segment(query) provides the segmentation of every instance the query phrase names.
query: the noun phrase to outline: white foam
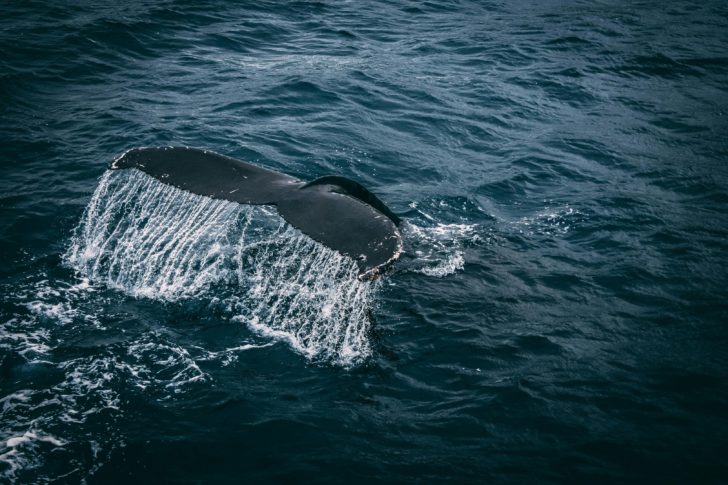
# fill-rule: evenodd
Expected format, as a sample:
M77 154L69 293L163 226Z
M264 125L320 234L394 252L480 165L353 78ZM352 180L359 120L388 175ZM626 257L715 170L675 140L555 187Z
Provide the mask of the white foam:
M182 387L195 382L207 380L209 376L198 366L196 359L192 357L187 349L166 340L156 334L148 334L128 346L127 353L132 360L131 364L125 364L126 370L134 376L134 381L137 386L144 389L150 386L157 389L162 388L171 389L175 392L180 392Z
M34 360L50 352L51 348L49 345L50 337L50 333L48 329L40 328L35 320L26 318L16 317L8 320L0 324L0 348L6 349L16 352L29 360Z
M255 344L247 343L217 351L210 351L198 347L196 348L202 352L202 355L196 359L199 361L219 361L224 367L236 361L240 353L245 352L250 350L266 348L275 344L272 342L264 344Z
M53 304L37 300L28 303L26 305L29 310L39 316L65 324L71 323L76 315L76 311L66 302Z
M36 433L32 431L27 431L21 436L14 437L7 439L6 446L13 448L21 444L33 441L43 442L47 442L57 447L65 446L66 442L55 437L48 435L41 435Z
M445 260L441 261L437 264L430 266L425 266L418 270L420 272L426 275L436 277L442 277L453 274L458 271L462 270L464 267L464 258L462 252L458 251L447 256Z
M0 399L0 403L2 403L2 407L3 413L7 413L18 405L21 405L29 402L32 394L32 391L26 389L17 391L1 398Z
M38 464L40 459L37 453L32 451L40 443L48 443L55 447L63 447L66 443L65 441L49 434L44 434L35 430L28 430L21 435L11 436L5 439L5 445L6 450L0 455L0 461L6 464L8 468L4 470L1 476L10 479L14 479L18 470L30 468Z
M431 226L421 226L410 223L403 223L403 234L407 250L413 258L407 265L408 270L434 277L446 277L464 269L465 263L464 245L481 242L480 227L475 224L450 224L436 223Z

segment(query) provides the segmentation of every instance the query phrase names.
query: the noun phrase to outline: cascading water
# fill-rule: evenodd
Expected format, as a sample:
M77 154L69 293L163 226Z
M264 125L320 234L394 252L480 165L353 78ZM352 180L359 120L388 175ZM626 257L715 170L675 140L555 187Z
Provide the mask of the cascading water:
M347 366L362 362L371 352L368 335L370 323L367 313L379 284L357 280L358 269L354 261L315 242L287 224L273 211L263 206L247 206L192 194L161 183L137 170L104 173L66 252L66 261L83 276L134 296L170 301L194 298L222 306L232 321L244 322L257 333L286 341L296 350L311 359L319 359Z

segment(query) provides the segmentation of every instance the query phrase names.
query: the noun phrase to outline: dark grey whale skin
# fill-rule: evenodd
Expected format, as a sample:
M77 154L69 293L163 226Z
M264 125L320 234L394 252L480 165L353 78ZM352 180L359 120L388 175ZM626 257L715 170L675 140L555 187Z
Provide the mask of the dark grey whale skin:
M307 183L294 177L209 151L186 147L133 148L114 159L108 167L113 170L136 168L166 184L200 195L245 204L276 206L279 213L286 221L311 238L355 260L359 268L359 277L363 279L375 277L398 258L402 250L402 240L398 228L400 221L378 198L358 183L340 176L326 176Z

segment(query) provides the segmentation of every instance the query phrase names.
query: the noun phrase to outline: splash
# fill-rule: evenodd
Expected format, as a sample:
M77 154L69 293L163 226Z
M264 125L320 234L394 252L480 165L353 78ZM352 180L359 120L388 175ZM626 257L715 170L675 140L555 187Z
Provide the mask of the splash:
M234 223L242 210L233 203L206 198L168 187L137 171L128 174L107 172L103 177L88 206L67 254L67 261L82 274L91 280L126 292L132 295L172 301L199 294L212 284L225 278L226 249L232 236Z
M326 361L348 366L360 363L370 355L368 310L379 284L357 280L358 270L354 261L315 242L287 224L273 211L263 206L247 206L192 194L163 184L137 170L105 172L84 214L65 257L67 263L88 279L134 296L167 301L176 301L193 298L205 301L228 313L231 320L245 323L258 334L285 341L309 359Z
M408 249L412 254L413 259L409 263L409 270L429 276L440 278L454 274L459 271L463 270L465 263L464 253L466 245L479 242L481 237L478 231L479 227L474 224L448 224L436 223L430 226L421 226L411 223L406 223L403 227L403 234Z

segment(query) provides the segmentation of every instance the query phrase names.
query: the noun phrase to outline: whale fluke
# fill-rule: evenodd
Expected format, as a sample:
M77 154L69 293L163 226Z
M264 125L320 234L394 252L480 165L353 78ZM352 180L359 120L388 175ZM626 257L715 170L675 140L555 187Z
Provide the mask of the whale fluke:
M195 194L245 204L276 206L279 213L286 221L314 240L355 260L359 266L359 278L374 277L399 257L402 249L402 239L397 227L401 220L386 207L384 203L360 184L340 176L326 176L310 182L304 182L294 177L209 151L185 147L133 148L113 160L108 167L114 170L136 168L164 183Z

